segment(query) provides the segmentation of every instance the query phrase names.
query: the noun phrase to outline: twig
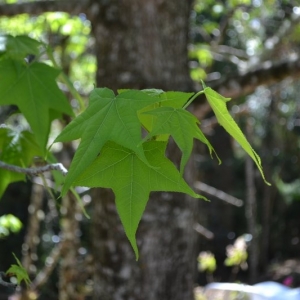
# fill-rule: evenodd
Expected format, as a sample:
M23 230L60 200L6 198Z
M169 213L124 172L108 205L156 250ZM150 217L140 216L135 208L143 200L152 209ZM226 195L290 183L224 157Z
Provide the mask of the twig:
M209 230L200 224L199 223L195 223L193 227L195 231L202 235L206 238L210 240L214 238L214 233Z
M31 276L37 271L34 271L30 268L33 263L33 259L36 255L37 258L37 248L39 241L40 243L39 235L41 218L39 216L42 208L44 191L43 187L37 184L33 184L32 189L31 195L30 204L28 208L29 217L27 231L22 247L23 251L23 255L22 264L27 271Z
M195 189L199 190L208 194L216 197L226 202L235 206L239 207L243 205L243 201L226 193L223 191L217 189L204 183L196 181L194 184Z
M51 164L39 167L33 168L24 168L17 166L8 164L2 161L0 161L0 168L19 173L22 173L34 176L48 171L55 170L59 171L65 176L68 172L68 170L60 163Z
M63 248L62 243L64 242L61 242L53 248L46 260L46 262L43 268L38 274L34 280L31 285L31 289L36 290L38 290L41 286L45 284L60 258L62 249Z
M4 281L3 277L7 276L6 275L4 272L0 272L0 285L7 287L14 288L14 290L17 286L16 284Z

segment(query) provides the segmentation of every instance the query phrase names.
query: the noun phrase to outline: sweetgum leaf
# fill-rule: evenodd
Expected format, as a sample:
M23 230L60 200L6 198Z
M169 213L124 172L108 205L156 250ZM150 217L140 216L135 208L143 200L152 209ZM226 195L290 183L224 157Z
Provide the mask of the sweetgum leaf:
M161 106L167 106L177 108L182 108L186 103L194 94L194 93L181 92L175 91L168 91L161 94L160 95Z
M216 116L218 121L224 128L241 146L248 154L253 160L257 166L260 172L262 177L266 184L270 185L266 180L263 171L260 158L258 154L254 150L251 146L242 132L234 120L229 113L226 106L226 102L230 100L230 98L226 98L219 94L215 91L208 87L207 86L204 90L205 95Z
M73 116L72 110L65 96L58 87L55 80L60 71L42 63L25 64L21 62L10 59L5 59L0 61L0 104L6 105L13 104L17 105L27 120L36 136L37 141L42 148L45 149L48 138L53 111L57 111L61 116L62 112Z
M7 56L11 57L11 58L23 60L28 54L37 55L39 54L39 48L42 44L42 43L29 37L24 35L16 36L6 35L5 38L5 44L6 52Z
M183 173L186 164L191 154L193 146L193 142L194 138L196 138L208 146L211 156L213 151L216 154L213 148L210 143L206 138L198 126L199 122L197 118L189 112L181 108L165 107L160 107L144 113L156 116L157 118L154 123L153 129L152 130L145 139L148 139L156 135L161 134L168 134L172 135L175 141L180 149L182 153L182 157L180 167L180 172Z
M55 142L63 142L81 138L80 144L76 152L72 162L62 190L62 195L64 195L77 177L90 165L97 156L107 141L113 141L136 152L139 157L146 163L147 163L142 146L138 146L142 140L141 133L141 125L136 111L158 101L156 97L151 97L141 91L133 90L125 91L116 96L112 90L105 88L97 88L91 93L89 105L87 109L70 123L65 128L56 139Z
M146 206L151 191L169 191L185 193L196 198L205 198L197 194L189 187L175 167L172 162L165 157L165 152L166 142L151 141L143 144L145 155L150 164L157 168L151 168L138 156L136 152L109 141L103 148L98 158L75 180L75 184L81 186L111 188L115 195L116 206L127 236L135 252L136 258L138 258L138 252L135 235L142 215Z
M151 96L159 97L159 103L156 103L144 108L140 110L138 115L140 120L144 127L148 132L152 131L153 126L154 122L154 118L153 115L148 114L144 114L144 112L149 111L154 109L154 108L167 106L177 108L182 108L184 105L190 98L195 93L190 93L170 91L165 92L161 90L151 89L147 90L141 90L145 93L146 93Z
M26 285L29 285L31 282L29 278L29 276L26 270L22 265L20 261L13 252L13 255L17 263L17 265L11 265L11 266L6 272L6 274L14 274L17 278L18 284L19 284L24 280Z
M34 135L28 131L17 131L6 127L4 128L0 128L0 160L13 165L24 167L28 167L31 163L34 156L42 156L42 152L40 148L35 139ZM0 168L0 198L10 183L25 180L26 176L23 174L10 171Z

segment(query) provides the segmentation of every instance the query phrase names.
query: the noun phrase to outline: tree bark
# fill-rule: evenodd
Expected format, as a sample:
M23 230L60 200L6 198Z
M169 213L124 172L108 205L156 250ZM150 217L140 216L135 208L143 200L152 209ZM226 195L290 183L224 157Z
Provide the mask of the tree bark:
M193 299L193 287L194 279L193 274L196 264L195 242L196 234L193 228L198 200L186 198L183 194L153 193L149 201L137 234L140 253L139 262L135 261L134 254L126 237L115 208L112 191L101 189L93 191L94 205L93 228L93 251L95 263L94 290L94 300L100 299L169 300ZM115 90L119 88L161 88L165 90L194 90L188 72L188 57L187 53L190 1L163 1L155 0L145 1L131 0L124 2L113 1L106 7L102 7L98 19L93 24L93 32L96 39L97 59L98 63L97 82L98 86L106 86ZM169 149L169 154L174 161L178 162L181 154L174 144ZM194 166L190 163L187 176L190 183L194 180Z

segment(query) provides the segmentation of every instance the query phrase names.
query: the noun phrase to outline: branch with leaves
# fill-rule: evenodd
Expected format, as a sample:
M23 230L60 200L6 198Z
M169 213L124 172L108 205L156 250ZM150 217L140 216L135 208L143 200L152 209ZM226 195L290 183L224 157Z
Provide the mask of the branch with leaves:
M61 195L65 196L69 190L73 191L75 186L111 188L115 194L116 206L125 231L137 258L138 252L136 241L136 232L150 195L152 191L173 192L180 192L195 198L206 198L198 194L188 185L183 176L185 168L192 152L194 140L197 139L206 145L211 155L215 154L220 161L213 147L199 127L199 120L187 108L199 95L204 94L219 123L242 147L255 163L265 181L260 159L245 137L236 123L229 113L226 104L230 99L224 97L209 87L205 87L197 93L166 91L156 89L136 90L118 90L117 93L107 88L95 88L90 94L88 107L68 124L60 133L54 142L70 142L80 139L80 143L76 151L68 172L60 162L34 168L25 168L18 166L22 160L22 166L30 166L34 156L44 156L47 152L46 148L51 122L55 118L62 118L64 113L74 117L72 109L55 81L60 71L41 62L25 63L24 58L29 53L38 54L40 43L28 37L18 37L6 36L6 50L0 60L0 74L5 79L0 83L1 104L17 105L20 111L28 122L32 131L15 132L8 127L0 128L0 146L1 152L0 171L7 170L8 174L3 174L9 178L4 184L3 189L11 182L26 178L12 177L11 171L29 175L35 175L58 169L66 177L59 180L63 184ZM166 157L166 150L171 136L182 153L179 168ZM35 109L30 108L27 103L32 103ZM144 138L141 134L142 130L146 133Z

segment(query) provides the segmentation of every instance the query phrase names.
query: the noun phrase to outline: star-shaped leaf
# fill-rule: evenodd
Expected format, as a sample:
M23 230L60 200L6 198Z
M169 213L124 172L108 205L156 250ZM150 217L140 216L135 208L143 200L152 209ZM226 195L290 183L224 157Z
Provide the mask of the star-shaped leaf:
M17 265L11 265L11 267L7 270L6 274L13 274L17 277L17 281L19 285L23 280L24 280L27 286L28 285L31 283L29 276L26 270L23 266L20 261L13 252L13 255L16 261L17 261Z
M137 111L159 100L155 97L151 97L141 91L133 90L126 91L116 96L112 90L105 88L97 88L91 93L89 105L87 109L67 126L56 139L55 142L59 142L70 141L76 139L81 138L80 144L76 152L71 165L61 194L64 195L73 182L93 161L97 156L107 141L113 141L136 152L139 157L147 163L142 146L137 146L142 142L141 131L141 125L139 120Z
M5 37L4 35L5 41L6 54L10 57L16 59L23 60L26 56L30 54L33 55L38 55L39 53L39 48L42 44L42 43L29 37L24 35L16 36L6 35Z
M234 120L229 113L226 104L231 98L226 98L219 94L215 91L208 87L207 86L204 90L205 95L218 120L219 124L223 126L226 131L235 139L248 154L253 160L257 166L260 172L262 177L267 184L270 185L266 180L262 169L261 160L258 154L254 150L251 146L242 132Z
M19 131L13 130L7 127L3 127L5 128L0 128L0 160L6 163L18 166L24 167L28 167L31 163L34 156L42 156L42 152L40 148L34 138L33 134L28 131ZM10 183L25 180L25 175L23 174L10 171L0 168L0 198Z
M151 191L169 191L185 193L196 198L204 198L196 193L189 187L175 167L172 162L165 157L165 152L166 142L151 141L143 144L145 155L150 164L157 168L150 168L134 151L109 141L103 148L98 158L85 171L75 182L76 185L82 186L111 188L115 195L116 206L127 236L135 252L138 259L138 252L135 235L142 215L148 200Z
M144 113L153 115L157 117L154 123L152 131L148 135L145 139L161 134L171 134L180 149L182 153L182 157L180 167L181 174L183 172L186 164L191 154L193 146L193 142L194 138L195 138L206 144L209 150L211 155L214 150L210 143L206 138L198 126L199 122L197 118L193 115L187 111L181 108L165 107L160 107Z
M60 114L65 113L70 115L74 114L65 96L58 87L55 78L59 75L60 71L42 63L25 64L21 62L8 59L0 60L0 104L6 105L13 104L17 105L26 118L36 136L37 141L44 150L48 139L48 137L53 111L58 111Z

